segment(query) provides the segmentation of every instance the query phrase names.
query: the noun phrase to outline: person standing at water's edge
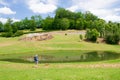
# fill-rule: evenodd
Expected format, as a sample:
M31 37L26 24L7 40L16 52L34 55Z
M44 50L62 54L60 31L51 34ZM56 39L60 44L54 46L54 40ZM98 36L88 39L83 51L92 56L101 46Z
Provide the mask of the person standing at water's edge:
M39 61L38 56L39 55L35 55L34 58L35 65L36 63L37 65Z

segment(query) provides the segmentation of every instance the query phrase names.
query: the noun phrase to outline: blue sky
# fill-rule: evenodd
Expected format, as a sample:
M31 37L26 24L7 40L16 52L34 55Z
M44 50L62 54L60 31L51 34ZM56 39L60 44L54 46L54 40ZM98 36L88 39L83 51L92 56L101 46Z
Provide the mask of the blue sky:
M33 15L37 15L40 14L43 18L49 15L54 16L54 14L55 10L59 7L62 7L69 10L73 12L78 11L83 11L81 12L90 11L94 14L101 18L106 20L107 22L108 20L120 22L120 0L0 0L0 22L1 20L4 24L5 23L8 17L12 19L14 20L12 21L18 21L25 18L25 17L29 17Z

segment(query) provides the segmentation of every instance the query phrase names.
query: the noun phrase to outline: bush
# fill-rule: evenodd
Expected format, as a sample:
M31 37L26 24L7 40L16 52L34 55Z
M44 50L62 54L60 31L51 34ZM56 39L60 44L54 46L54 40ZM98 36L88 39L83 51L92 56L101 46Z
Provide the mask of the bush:
M83 40L83 36L80 34L79 38L81 39L79 40Z
M7 33L2 33L1 36L4 37L12 37L13 33L11 32L5 32Z
M88 40L95 42L99 36L99 32L95 29L89 30L91 29L88 29L85 36L87 39Z
M14 38L15 36L19 36L23 35L23 32L22 31L18 31L14 34Z
M107 35L106 38L106 43L111 44L118 44L120 39L119 35L115 34L113 35Z
M65 36L67 36L67 33L65 33Z

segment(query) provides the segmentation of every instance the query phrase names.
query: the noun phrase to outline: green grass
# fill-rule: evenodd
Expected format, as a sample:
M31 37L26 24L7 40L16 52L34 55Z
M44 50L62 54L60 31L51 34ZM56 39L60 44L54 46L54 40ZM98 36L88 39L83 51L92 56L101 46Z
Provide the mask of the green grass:
M44 41L31 41L25 42L27 41L19 41L20 38L24 36L12 38L4 38L0 37L0 80L120 80L120 75L119 77L120 71L120 58L109 60L100 61L80 62L79 61L75 62L69 62L63 63L59 62L55 63L40 63L38 68L35 68L35 66L33 62L29 63L29 62L21 60L29 56L33 57L35 54L42 55L46 55L55 56L56 58L60 58L68 56L69 57L79 56L84 53L97 51L98 53L105 52L110 52L120 54L120 45L111 45L100 43L100 44L82 41L80 41L79 36L78 34L68 34L66 37L64 33L53 34L54 38L53 39ZM27 30L26 33L28 33Z
M41 42L37 41L38 42L32 41L33 42L29 41L30 42L23 41L19 41L17 40L21 37L13 38L0 38L0 54L4 54L19 53L28 53L33 52L31 53L35 52L33 53L49 50L86 50L95 51L93 50L98 51L109 51L120 52L120 47L119 45L115 45L101 44L86 42L85 41L79 42L79 35L73 34L65 36L64 34L55 34L53 39L52 40L40 41Z
M97 62L93 63L94 62L90 63L55 63L51 63L47 66L44 65L46 64L39 64L39 66L40 67L36 68L35 69L33 64L26 64L20 63L22 64L17 63L5 62L0 62L0 79L3 80L116 80L114 79L118 80L120 79L119 75L120 73L120 69L118 68L111 68L113 67L107 68L103 68L99 67L93 68L95 67L89 67L90 65L101 64L100 62L96 63ZM80 65L84 67L75 67L77 66ZM84 65L88 65L88 67L87 67Z
M116 80L114 79L118 80L120 79L119 74L120 69L99 69L101 68L93 69L88 68L90 69L81 68L83 69L69 68L59 69L53 68L49 68L51 69L38 69L22 70L17 70L17 71L14 69L8 70L4 70L6 71L1 73L3 74L0 74L0 79L3 80Z

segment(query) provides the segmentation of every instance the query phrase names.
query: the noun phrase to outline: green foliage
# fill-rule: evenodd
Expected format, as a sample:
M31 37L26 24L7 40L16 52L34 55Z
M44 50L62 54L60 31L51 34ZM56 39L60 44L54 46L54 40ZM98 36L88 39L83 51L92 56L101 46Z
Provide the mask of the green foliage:
M93 14L89 11L88 11L83 15L85 15L85 19L86 21L90 21L90 20L94 21L98 19L98 17Z
M87 40L89 40L95 42L99 36L99 32L95 29L89 30L91 29L87 29L86 35L85 35Z
M70 25L69 24L69 29L75 29L76 25L76 21L72 19L69 19Z
M68 19L66 18L62 18L64 19L61 19L59 23L61 24L59 24L60 28L60 29L65 30L67 30L69 28L69 24L70 24Z
M35 31L36 29L35 21L33 20L29 20L29 23L30 31Z
M34 15L36 16L31 16L31 21L32 19L35 23L36 28L41 28L42 26L41 25L42 21L42 17L39 15Z
M11 28L12 28L12 32L15 33L17 32L18 28L16 25L12 25Z
M120 38L119 34L115 34L113 35L107 35L106 38L106 42L109 44L118 44L120 39Z
M48 16L44 21L43 19L42 26L43 30L51 30L53 26L52 26L54 19Z
M12 28L10 24L9 23L5 23L4 26L4 31L7 32L12 31Z
M12 37L13 35L12 31L10 31L8 32L2 33L1 36L4 37Z
M93 23L93 28L94 28L100 33L100 37L103 38L105 35L105 26L106 24L104 20L100 19L99 20L95 20Z
M74 13L68 10L66 10L63 8L58 8L56 11L55 19L59 19L63 18L74 19L74 15L76 15Z
M116 23L109 22L107 26L106 24L105 37L105 39L107 43L112 44L118 44L120 40L120 26L118 22L118 24Z
M77 30L81 30L84 29L84 20L80 19L78 19L76 23L76 28Z
M2 34L2 37L12 37L13 35L12 22L11 18L10 20L9 18L6 23L4 25L4 29L5 33Z
M79 40L83 40L83 35L80 34L79 38L81 39Z
M23 35L24 34L23 31L17 31L14 35L14 37Z
M70 23L68 19L66 18L62 18L60 19L55 19L52 26L53 26L52 29L55 30L67 30L69 27Z
M4 31L4 27L2 22L0 20L0 32L3 32Z

